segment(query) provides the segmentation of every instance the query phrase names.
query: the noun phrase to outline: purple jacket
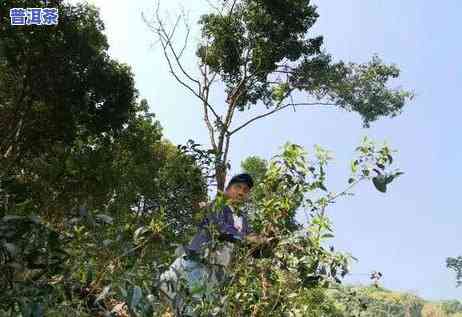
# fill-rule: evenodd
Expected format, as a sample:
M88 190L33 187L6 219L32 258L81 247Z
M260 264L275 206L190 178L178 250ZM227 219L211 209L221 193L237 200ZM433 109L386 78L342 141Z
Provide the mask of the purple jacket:
M234 226L234 221L232 211L229 206L225 206L221 212L213 213L209 214L200 224L198 233L194 236L189 244L184 248L187 255L191 255L198 254L202 246L210 240L210 234L207 227L210 222L216 224L218 229L221 234L219 239L227 241L234 242L238 240L242 241L246 235L252 232L248 222L247 216L243 214L242 232L239 232Z

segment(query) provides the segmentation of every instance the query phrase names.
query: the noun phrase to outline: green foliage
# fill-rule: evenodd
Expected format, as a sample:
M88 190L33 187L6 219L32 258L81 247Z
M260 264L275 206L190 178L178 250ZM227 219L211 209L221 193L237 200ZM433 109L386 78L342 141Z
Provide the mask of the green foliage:
M370 287L349 287L340 287L330 292L330 295L341 308L343 312L343 316L356 316L377 317L400 316L405 317L409 316L414 317L421 317L424 304L423 300L411 294L392 292L382 288Z
M446 263L448 268L456 272L456 278L457 286L458 286L462 285L462 256L460 256L456 258L447 258Z
M387 82L399 76L399 71L396 66L383 64L380 58L375 55L368 64L343 63L345 62L332 63L332 58L328 55L322 54L313 58L304 60L296 70L292 80L294 88L311 93L317 98L336 105L345 110L359 113L363 117L364 126L368 127L370 123L383 116L389 116L393 117L400 114L406 101L413 98L413 94L404 90L387 88Z
M381 316L386 317L390 316L433 317L456 317L460 312L460 302L456 300L439 302L432 302L426 301L412 294L396 292L373 286L368 287L354 286L340 286L329 291L329 297L336 303L338 308L342 311L342 316L363 316L370 317Z
M22 0L7 3L1 6L0 41L0 93L1 107L0 128L1 134L0 153L9 157L17 157L23 160L47 151L52 144L59 142L69 146L79 136L85 140L89 136L102 133L117 133L135 111L137 93L134 87L134 80L130 68L111 59L107 53L108 46L106 36L102 33L104 26L95 7L83 4L76 5L54 4L59 10L60 16L59 24L52 28L36 28L11 26L9 22L9 9L13 7L39 7L44 5L42 1L28 1Z
M62 248L66 237L50 228L35 216L17 216L9 215L0 219L0 249L1 253L0 268L3 273L0 281L2 289L2 299L0 303L0 309L12 307L16 304L20 305L21 309L38 310L42 309L35 300L39 298L47 298L48 302L56 300L50 294L51 286L47 283L63 270L64 262L69 258L69 254Z
M241 164L241 168L244 172L248 173L252 176L255 185L252 189L250 202L257 202L259 198L263 196L263 188L257 185L263 181L265 175L268 169L268 163L267 161L256 156L252 156L245 159ZM251 203L244 206L248 214L252 217L255 210L254 204Z
M449 301L445 301L441 303L441 306L443 310L446 314L451 314L462 313L462 302L461 302L457 300L451 300Z
M350 261L354 259L351 255L335 251L333 247L326 246L333 233L332 225L326 213L327 208L339 197L345 194L333 194L326 189L326 176L327 165L331 157L331 153L316 145L314 152L314 159L308 159L303 148L294 144L286 144L281 154L276 156L268 163L256 157L247 158L242 164L246 171L256 173L259 177L252 200L252 225L255 231L270 241L267 245L258 247L240 246L235 252L235 257L231 265L227 282L215 291L219 295L217 300L207 299L197 305L199 312L216 311L225 316L258 316L262 315L279 316L343 316L342 306L332 299L328 290L337 287L347 273ZM386 146L379 148L367 138L358 149L358 171L362 180L372 180L372 175L364 176L364 168L371 162L384 164L383 170L388 172L392 151ZM309 225L304 227L295 220L296 211L302 209L309 211L310 217ZM209 252L205 252L204 261L216 245L208 246Z
M357 153L362 156L358 159L351 162L351 169L352 175L348 182L350 183L354 183L358 180L367 179L371 179L376 189L381 192L385 193L387 189L387 185L391 183L396 178L404 173L398 170L390 171L385 171L387 165L391 165L393 162L392 156L393 152L386 143L379 149L377 149L375 144L365 136L360 146L356 148Z
M162 271L162 266L171 260L175 246L169 243L182 243L193 224L191 206L205 198L205 183L193 158L177 150L175 146L158 139L142 138L143 134L133 131L130 122L127 131L123 132L121 137L108 144L81 144L65 150L62 156L53 157L52 152L40 157L39 164L23 165L23 179L19 180L20 175L16 175L10 180L2 183L2 212L5 216L0 223L0 240L2 259L2 271L8 272L2 279L2 284L8 291L2 294L3 308L15 311L23 306L39 305L40 309L48 313L52 310L59 316L67 309L78 311L109 310L119 301L125 300L122 289L142 287L143 300L129 309L135 311L149 307L152 311L154 306L145 300L151 291L153 278ZM107 286L111 286L110 292L100 301L95 300ZM139 141L136 148L129 149L132 141ZM56 178L56 170L60 171L60 178ZM130 141L125 144L124 134Z
M241 163L241 167L243 171L250 174L256 184L261 183L259 182L263 180L265 174L266 174L268 166L268 162L256 156L251 156L246 159Z
M148 111L147 101L138 99L133 77L128 67L111 60L107 53L107 42L102 32L104 28L97 10L89 5L54 4L59 7L60 21L58 26L51 28L12 27L8 21L2 19L0 40L0 216L0 265L1 275L0 316L92 316L116 310L136 316L148 316L159 309L152 297L152 282L173 256L174 244L183 242L193 225L194 207L206 197L206 181L196 157L163 139L160 125ZM44 5L40 1L18 1L14 6L34 7ZM8 10L13 4L0 7L2 18L6 18Z
M393 65L386 65L375 55L369 63L361 64L338 62L333 62L333 58L322 49L323 37L308 38L307 35L319 16L314 5L308 0L242 0L238 1L225 1L222 12L203 15L199 22L202 30L201 42L197 54L203 64L208 66L210 70L220 75L225 84L230 95L238 89L242 89L238 96L237 105L242 110L261 101L268 107L278 108L286 103L293 103L292 92L301 91L307 95L310 104L332 104L348 111L353 111L361 114L365 126L383 116L395 116L400 113L406 101L412 98L413 94L404 90L388 88L389 82L399 76L399 69Z

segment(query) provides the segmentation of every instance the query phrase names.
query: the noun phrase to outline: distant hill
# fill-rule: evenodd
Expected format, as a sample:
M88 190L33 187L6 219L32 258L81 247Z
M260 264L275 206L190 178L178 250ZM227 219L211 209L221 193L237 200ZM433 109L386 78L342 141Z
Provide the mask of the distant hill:
M379 287L371 286L345 286L329 292L329 293L338 309L344 313L344 316L377 317L387 317L391 316L406 317L462 317L462 302L456 300L436 302L423 299L413 294L396 292Z

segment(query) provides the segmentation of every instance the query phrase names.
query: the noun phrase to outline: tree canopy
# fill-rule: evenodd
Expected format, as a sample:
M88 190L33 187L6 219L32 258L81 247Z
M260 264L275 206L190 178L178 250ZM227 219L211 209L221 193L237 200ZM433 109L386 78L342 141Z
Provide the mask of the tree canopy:
M123 125L136 110L137 93L130 67L111 59L107 53L108 45L106 37L102 32L104 27L96 8L81 4L75 6L59 4L60 20L58 26L48 27L11 26L9 22L9 9L16 6L33 7L42 5L40 1L17 1L7 3L0 8L2 19L0 27L0 99L2 110L0 125L2 133L0 152L3 157L12 157L21 153L22 158L44 152L53 143L59 141L69 145L79 136L83 138L104 133L115 134L122 129Z
M196 54L199 60L199 77L187 71L181 60L189 38L190 26L187 27L185 45L178 49L174 43L181 15L170 30L161 18L158 10L154 21L148 22L159 39L172 74L179 83L198 97L203 106L204 120L210 134L210 145L216 156L216 179L219 190L223 191L231 136L256 121L288 108L297 109L301 107L334 107L360 114L365 128L381 117L399 115L407 101L413 97L412 93L403 89L391 87L391 82L400 76L398 66L383 63L378 56L373 56L370 62L360 64L335 60L323 47L324 37L311 37L311 31L319 16L315 6L308 0L227 0L217 2L211 13L204 14L198 21L201 33ZM213 89L221 89L221 85L213 85L220 80L225 85L225 110L223 114L218 113L219 106L211 104L209 97ZM261 113L238 125L233 123L237 112L255 108Z

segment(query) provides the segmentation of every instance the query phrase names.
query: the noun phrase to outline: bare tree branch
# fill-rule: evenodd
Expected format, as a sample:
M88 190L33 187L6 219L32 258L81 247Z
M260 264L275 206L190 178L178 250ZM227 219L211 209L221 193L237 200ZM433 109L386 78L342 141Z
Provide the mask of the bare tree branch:
M185 40L183 46L178 55L179 57L179 59L181 59L189 41L189 39L191 28L188 22L187 21L186 15L184 11L183 12L182 14L183 16L184 25L186 29L186 33Z
M364 180L368 178L364 176L362 176L362 177L356 180L352 183L346 188L341 192L333 196L329 196L329 198L327 201L327 203L335 202L335 199L339 198L339 197L347 194L349 193L347 192L359 183Z
M173 37L179 22L183 16L179 15L172 30L169 35L165 28L159 14L159 7L156 12L156 17L159 28L157 29L157 33L161 36L165 36L165 41L174 57L177 64L180 69L186 77L197 84L199 84L199 81L191 76L188 72L186 72L181 62L180 61L181 55L178 54L173 46L171 41ZM186 42L189 35L189 30L186 37Z
M205 104L213 114L218 122L222 121L211 104L200 95L201 88L201 83L187 72L180 61L182 55L186 47L190 32L189 26L185 42L185 43L179 54L172 45L172 37L173 37L179 22L181 20L181 16L178 17L174 26L170 32L167 32L161 19L159 13L160 4L158 4L156 11L156 21L157 27L153 26L143 15L144 22L150 27L153 32L157 34L163 50L164 56L167 61L170 71L176 80L183 86L190 91ZM174 67L174 64L169 54L170 51L173 56L173 58L183 74L190 80L197 84L198 86L199 93L192 87L178 76Z
M221 9L217 6L212 3L212 1L208 0L206 0L206 1L212 9L214 9L222 18L223 16L223 7L224 7L223 5Z
M240 126L236 128L229 133L229 135L232 135L250 124L260 119L264 118L291 106L316 106L325 105L334 106L337 104L327 103L323 103L320 102L316 103L289 103L283 106L277 107L271 111L268 112L264 114L259 115L249 120Z
M174 69L171 61L169 55L168 57L167 48L167 43L166 45L163 39L161 39L161 43L164 53L164 55L166 59L170 69L170 71L177 81L181 84L186 88L191 91L194 95L200 99L202 99L200 95L198 95L196 91L190 86L179 78Z
M237 0L233 0L233 2L230 10L229 15L232 15L234 9L237 2Z

